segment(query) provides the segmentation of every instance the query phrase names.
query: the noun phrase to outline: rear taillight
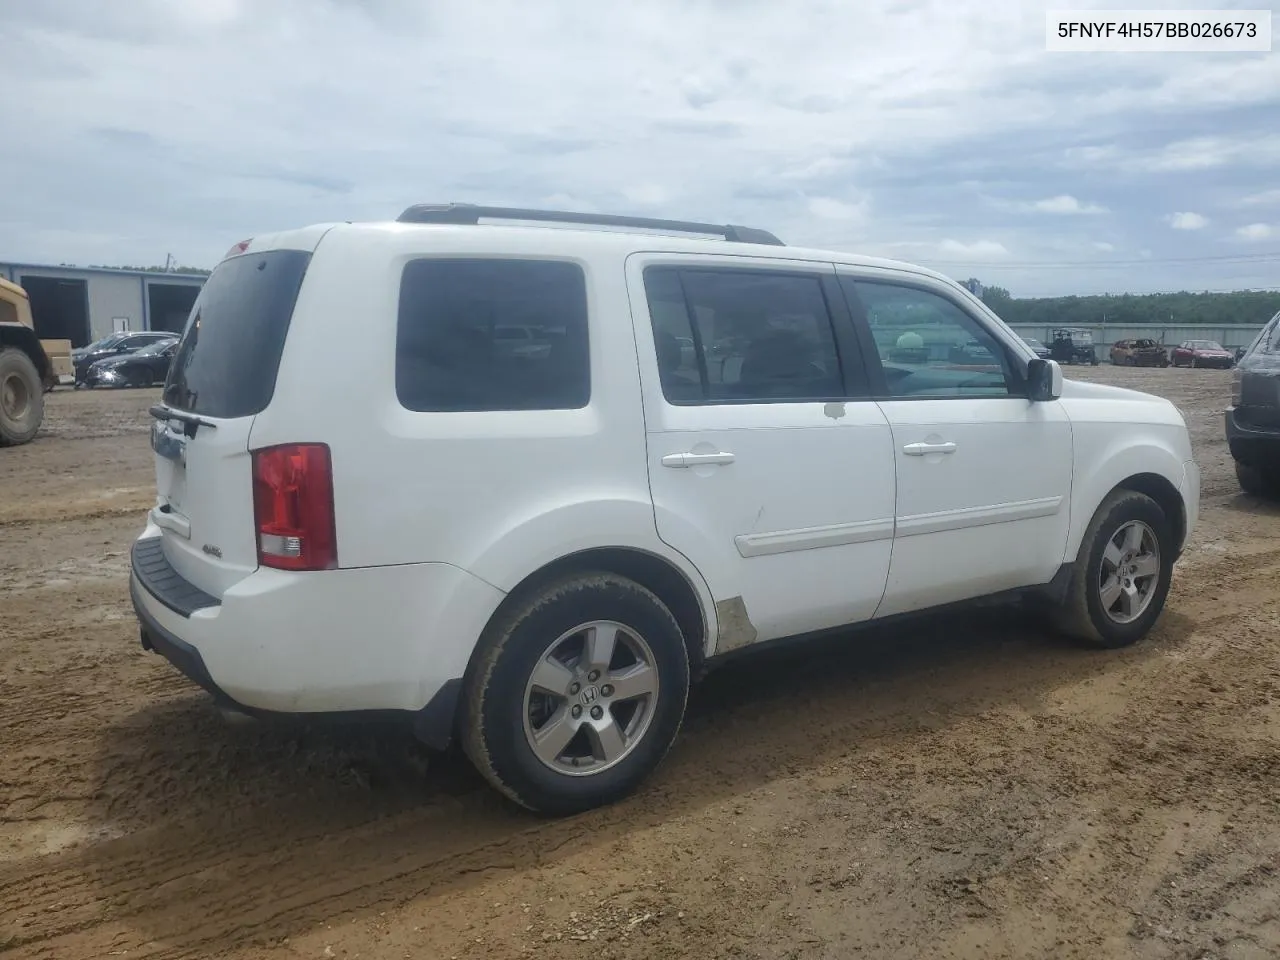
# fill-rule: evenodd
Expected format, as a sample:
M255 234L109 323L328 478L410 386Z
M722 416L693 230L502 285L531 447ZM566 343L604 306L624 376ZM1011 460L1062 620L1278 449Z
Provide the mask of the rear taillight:
M258 558L261 565L284 570L303 571L333 569L337 567L337 556L331 461L329 448L323 444L286 444L252 452L254 510L258 544Z

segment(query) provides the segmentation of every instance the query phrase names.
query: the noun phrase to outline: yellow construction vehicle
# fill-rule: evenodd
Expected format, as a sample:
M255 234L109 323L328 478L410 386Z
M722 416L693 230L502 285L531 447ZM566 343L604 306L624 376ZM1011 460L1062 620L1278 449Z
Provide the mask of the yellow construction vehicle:
M28 295L20 286L0 277L0 446L23 444L30 441L38 431L43 419L44 394L60 383L74 380L70 340L39 340L35 332Z

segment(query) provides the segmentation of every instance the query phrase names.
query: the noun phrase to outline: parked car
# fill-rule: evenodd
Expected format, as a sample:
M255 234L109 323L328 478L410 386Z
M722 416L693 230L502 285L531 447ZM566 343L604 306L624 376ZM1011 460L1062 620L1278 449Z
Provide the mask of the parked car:
M1186 340L1172 350L1171 359L1173 367L1205 367L1229 369L1235 364L1235 358L1233 354L1214 341L1204 340Z
M984 368L996 362L994 354L983 344L975 340L971 340L964 344L950 348L948 352L948 358L951 364L958 366L969 366L976 365Z
M1117 340L1110 349L1110 362L1115 365L1168 367L1170 362L1167 350L1164 345L1150 338Z
M1023 340L1031 349L1037 357L1044 359L1051 359L1051 352L1043 343L1036 339L1023 337Z
M1060 364L1079 364L1098 365L1092 333L1087 330L1063 328L1053 330L1050 348L1050 357Z
M97 361L134 352L157 342L176 341L180 335L168 331L116 332L83 348L77 348L72 351L72 361L74 366L76 387L83 385L88 371Z
M1250 494L1280 499L1280 312L1272 318L1252 344L1246 348L1233 376L1232 401L1226 412L1226 437L1241 488Z
M449 204L407 208L394 224L338 223L238 243L203 285L160 401L152 410L158 499L132 549L130 589L144 647L163 655L228 709L252 715L399 713L436 750L457 740L492 785L528 809L566 815L631 793L662 760L681 726L691 681L716 663L771 642L868 624L997 595L1034 598L1065 633L1095 647L1123 647L1144 638L1162 612L1174 565L1198 519L1199 475L1183 417L1170 401L1105 385L1072 383L952 280L917 266L788 247L763 229ZM994 363L956 369L944 354L915 364L881 359L877 345L897 338L906 317L940 342L977 342ZM495 350L497 328L514 325L562 332L544 357ZM361 317L361 337L334 336L350 316ZM555 220L564 230L521 226Z
M165 381L177 348L178 338L170 338L156 341L133 352L108 357L93 363L85 374L84 385L88 387L149 387Z

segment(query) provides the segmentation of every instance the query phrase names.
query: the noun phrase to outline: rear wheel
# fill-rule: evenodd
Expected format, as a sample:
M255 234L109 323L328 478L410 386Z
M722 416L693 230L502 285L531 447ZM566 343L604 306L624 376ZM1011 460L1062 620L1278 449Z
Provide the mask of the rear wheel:
M688 655L678 623L660 599L641 585L612 573L576 574L550 584L507 610L487 629L465 689L462 740L470 759L491 784L525 808L548 815L567 815L619 800L634 790L663 760L682 723L689 685Z
M29 442L38 431L43 417L44 390L39 373L30 358L19 349L0 349L0 445L15 445Z
M1054 613L1054 624L1066 635L1094 647L1117 648L1134 643L1146 635L1162 612L1170 586L1176 547L1170 522L1155 500L1135 491L1119 490L1112 493L1097 510L1082 540L1066 599Z
M1245 493L1262 498L1275 499L1280 499L1280 471L1244 464L1239 461L1234 461L1235 471L1240 487Z

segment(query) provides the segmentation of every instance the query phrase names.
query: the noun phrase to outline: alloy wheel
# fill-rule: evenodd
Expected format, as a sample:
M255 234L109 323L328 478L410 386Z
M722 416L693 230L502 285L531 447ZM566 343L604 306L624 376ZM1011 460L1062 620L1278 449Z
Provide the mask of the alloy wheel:
M548 645L536 662L524 691L523 726L527 744L542 764L559 773L572 776L590 776L617 765L641 743L652 721L659 692L659 678L655 658L649 645L636 631L613 621L592 621L573 628Z

